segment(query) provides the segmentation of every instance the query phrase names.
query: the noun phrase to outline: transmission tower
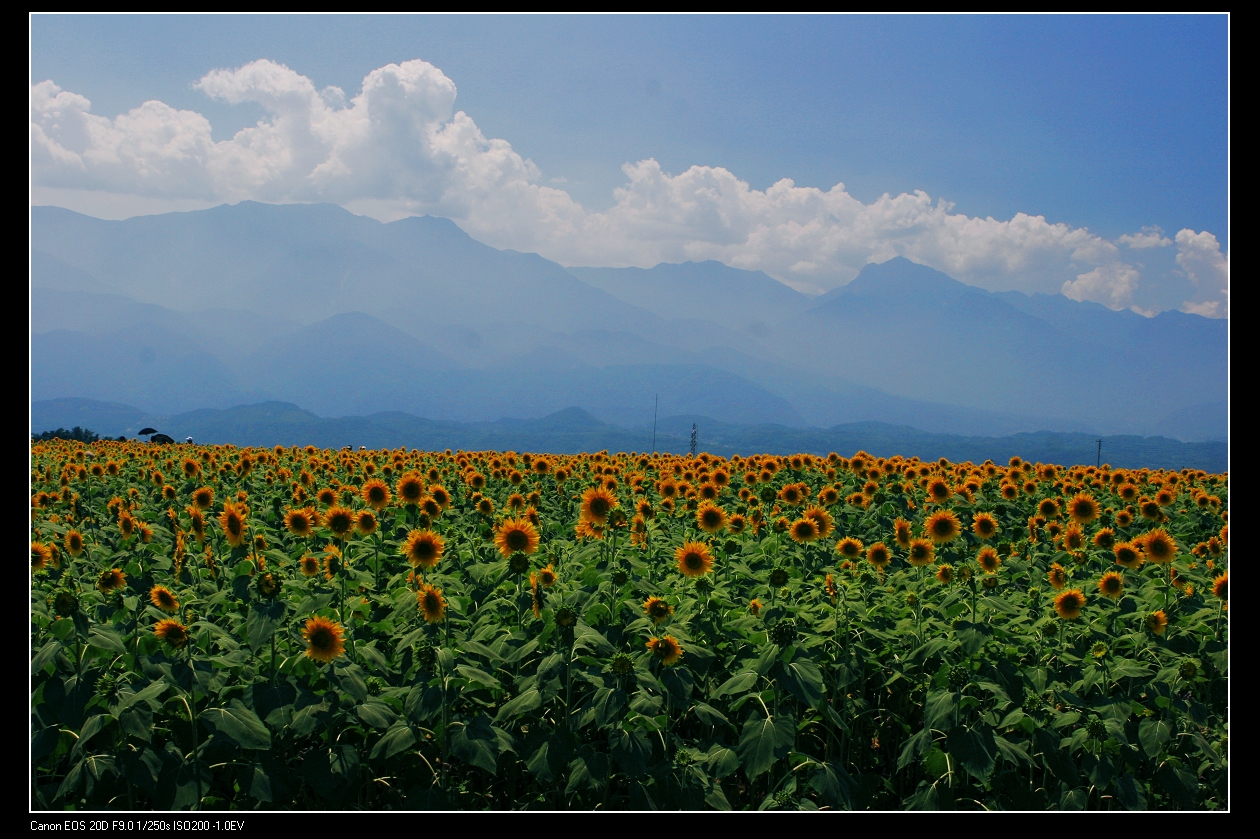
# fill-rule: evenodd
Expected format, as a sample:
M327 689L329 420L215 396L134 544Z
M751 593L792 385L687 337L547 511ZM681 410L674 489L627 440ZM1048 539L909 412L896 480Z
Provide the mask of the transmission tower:
M694 422L691 430L690 441L690 455L694 458L697 453L697 427Z

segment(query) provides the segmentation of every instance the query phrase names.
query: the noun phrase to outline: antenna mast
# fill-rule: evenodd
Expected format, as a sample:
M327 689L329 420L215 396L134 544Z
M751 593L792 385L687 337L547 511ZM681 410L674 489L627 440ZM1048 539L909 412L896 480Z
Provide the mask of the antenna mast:
M694 458L697 452L697 427L695 423L693 423L690 438L690 455Z
M656 452L656 441L657 421L659 405L659 393L657 393L655 399L652 444L652 451L654 455Z

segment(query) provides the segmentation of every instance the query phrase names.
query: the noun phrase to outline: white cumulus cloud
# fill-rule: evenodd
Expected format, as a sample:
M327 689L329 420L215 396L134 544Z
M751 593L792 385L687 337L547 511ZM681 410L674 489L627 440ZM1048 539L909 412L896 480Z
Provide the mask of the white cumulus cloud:
M736 267L763 270L800 289L819 291L845 283L868 263L903 255L985 288L1056 292L1118 308L1128 306L1140 281L1140 270L1122 260L1120 247L1086 230L1021 213L1008 220L970 217L920 191L861 202L839 184L825 190L784 180L758 191L725 168L698 166L671 175L652 159L625 164L626 181L607 212L588 212L502 139L487 138L469 115L455 109L456 85L437 68L419 59L372 70L353 99L337 88L318 89L312 80L279 63L261 59L238 68L211 71L195 87L219 102L258 104L266 117L227 140L214 141L206 118L153 100L112 119L92 114L89 100L47 81L31 86L30 125L33 193L116 195L136 200L330 202L385 220L425 213L452 218L473 236L494 246L537 252L566 265L651 266L661 262L714 259ZM1177 235L1178 262L1197 281L1216 282L1210 254L1215 237L1183 231ZM1119 238L1122 247L1141 248L1169 244L1157 228Z
M1228 315L1229 275L1228 256L1222 252L1219 242L1212 233L1205 231L1197 233L1189 229L1182 229L1176 235L1175 239L1178 251L1176 261L1180 268L1186 272L1204 299L1196 301L1186 301L1181 307L1183 311L1215 317Z
M1073 300L1100 302L1114 309L1122 309L1128 307L1132 300L1133 292L1138 288L1139 272L1128 264L1111 262L1077 276L1076 280L1064 282L1061 293Z
M1145 227L1137 234L1124 234L1117 238L1118 243L1132 249L1143 249L1172 246L1173 241L1165 236L1161 228L1155 227Z

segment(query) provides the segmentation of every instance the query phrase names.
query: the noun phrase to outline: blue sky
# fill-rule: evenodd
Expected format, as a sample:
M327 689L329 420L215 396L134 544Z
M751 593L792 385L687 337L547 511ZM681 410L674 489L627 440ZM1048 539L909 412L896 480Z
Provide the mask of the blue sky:
M1148 309L1221 303L1221 263L1202 233L1228 253L1228 18L1219 16L788 16L710 17L32 16L31 83L47 81L91 101L91 115L112 119L150 100L204 115L218 144L278 112L238 85L214 98L194 85L214 69L234 70L262 58L283 65L319 90L333 84L351 100L376 69L420 58L437 68L458 90L452 110L465 112L485 140L500 138L536 167L520 175L535 186L562 191L582 210L565 209L557 215L587 231L581 240L545 227L534 204L509 219L458 206L447 183L445 202L341 188L315 196L384 218L421 210L450 216L491 244L534 250L569 263L599 261L596 232L618 231L607 265L710 256L743 267L759 267L800 288L821 290L847 280L857 263L900 251L980 285L1055 291L1064 282L1081 298ZM694 166L724 170L759 195L782 178L826 192L838 183L862 206L920 190L955 217L1010 221L1019 213L1088 233L1119 248L1110 257L1075 240L1058 246L1064 265L1044 268L1045 256L947 257L952 245L910 245L887 237L837 257L836 232L827 243L735 247L728 239L769 224L761 217L718 233L701 226L670 249L634 245L649 234L628 232L631 200L613 196L630 182L675 193L702 186L668 180ZM110 200L129 213L129 194L210 204L234 198L313 200L290 188L262 195L232 187L137 187L115 175L81 180L46 173L35 160L35 200L107 214ZM635 181L621 167L649 159L657 161L663 176L642 172ZM1115 244L1146 229L1149 248ZM646 221L640 212L633 224L681 224L676 216ZM719 177L703 189L732 189Z

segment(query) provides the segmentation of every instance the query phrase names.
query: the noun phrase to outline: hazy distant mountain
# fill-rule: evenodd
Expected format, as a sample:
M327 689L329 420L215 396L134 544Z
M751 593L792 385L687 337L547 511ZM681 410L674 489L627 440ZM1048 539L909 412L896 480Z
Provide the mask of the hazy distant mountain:
M221 410L205 409L164 417L152 416L128 406L80 399L37 402L32 405L33 431L80 425L109 436L133 435L147 424L180 440L190 435L196 442L262 446L311 444L323 447L362 446L381 449L402 446L424 449L507 450L565 453L588 451L651 451L654 431L650 425L630 428L603 422L579 408L570 408L536 419L504 419L492 422L437 421L399 412L326 418L288 403L268 402ZM821 455L836 451L848 456L861 449L881 457L896 454L936 459L1006 462L1013 455L1043 462L1066 464L1095 463L1097 439L1091 435L1042 432L995 437L935 434L886 423L851 423L828 428L791 428L776 424L743 425L719 422L704 416L662 417L655 432L656 451L687 452L693 422L698 428L699 450L726 456L759 452L782 454L805 452ZM1227 469L1227 445L1219 442L1187 443L1160 437L1110 436L1102 438L1102 458L1115 467L1198 468L1218 473Z
M820 354L817 364L868 385L904 395L997 410L1021 410L1031 414L1071 416L1109 428L1149 429L1167 421L1171 413L1194 404L1224 405L1227 395L1227 322L1169 311L1152 318L1046 295L997 294L964 285L935 270L898 258L879 265L868 265L854 281L821 297L798 322L785 326L776 337L781 342L794 342L802 332L835 349L834 355Z
M698 414L733 423L820 427L871 419L941 432L1000 435L1022 430L1161 433L1191 439L1224 438L1226 422L1226 322L1172 312L1150 319L1056 296L988 293L903 259L866 267L850 285L815 299L760 274L711 262L632 269L565 268L535 255L496 250L472 239L448 220L423 217L382 224L329 205L268 205L246 202L203 211L105 221L50 207L32 207L32 399L88 397L166 413L276 398L331 416L396 411L461 421L543 416L576 405L604 421L634 427L650 420L657 399L666 415Z
M698 263L662 264L650 269L628 268L623 269L570 267L569 272L587 283L665 318L685 318L721 322L758 338L766 337L772 325L797 317L811 305L813 299L796 291L762 272L734 269L714 260Z

